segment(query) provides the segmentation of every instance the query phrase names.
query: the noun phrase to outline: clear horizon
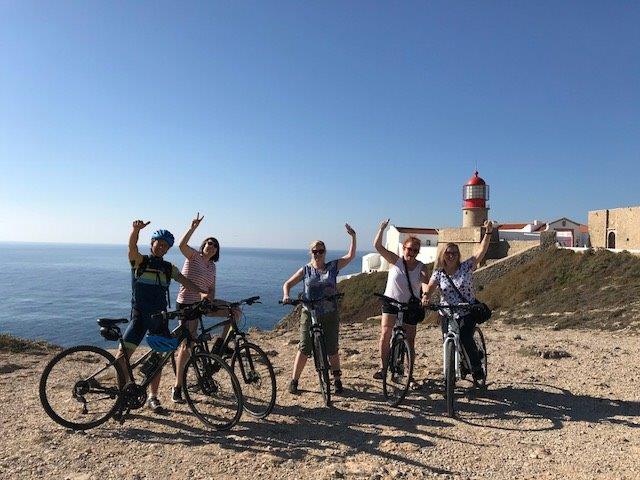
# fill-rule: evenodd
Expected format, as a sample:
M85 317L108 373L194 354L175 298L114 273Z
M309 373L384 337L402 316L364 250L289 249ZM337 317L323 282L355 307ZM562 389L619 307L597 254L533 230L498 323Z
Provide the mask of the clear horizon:
M206 216L193 241L212 235L235 248L304 249L312 239L323 239L332 250L347 249L349 239L343 226L346 221L358 231L358 251L369 251L378 223L386 217L398 226L441 227L461 225L461 188L477 168L491 189L489 218L504 224L565 217L586 224L588 211L639 205L634 174L640 161L640 3L606 3L590 1L516 3L497 1L474 3L427 2L373 3L360 1L312 4L289 1L242 3L190 3L148 2L51 4L28 1L0 3L0 241L106 244L126 244L133 219L152 221L139 240L145 244L155 228L168 228L179 239L198 212Z

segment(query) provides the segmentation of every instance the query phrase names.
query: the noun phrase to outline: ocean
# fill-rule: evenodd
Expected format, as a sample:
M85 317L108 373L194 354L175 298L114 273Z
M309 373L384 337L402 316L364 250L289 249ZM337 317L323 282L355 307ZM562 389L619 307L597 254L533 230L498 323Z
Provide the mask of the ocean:
M0 289L5 299L0 311L0 333L7 333L24 338L43 340L63 346L86 344L114 347L113 342L107 342L99 334L96 319L100 317L130 317L131 277L126 246L17 243L0 243ZM307 250L230 248L223 245L217 267L216 297L232 301L259 294L263 303L245 308L244 328L272 329L290 309L277 303L282 297L282 283L309 260ZM345 275L360 272L363 252L359 252L356 257L339 275ZM185 259L175 246L164 258L181 268ZM171 301L174 308L179 284L171 282ZM329 252L327 256L329 260L342 256L345 252ZM300 291L300 284L293 289L293 295ZM141 254L148 253L145 247L140 247Z

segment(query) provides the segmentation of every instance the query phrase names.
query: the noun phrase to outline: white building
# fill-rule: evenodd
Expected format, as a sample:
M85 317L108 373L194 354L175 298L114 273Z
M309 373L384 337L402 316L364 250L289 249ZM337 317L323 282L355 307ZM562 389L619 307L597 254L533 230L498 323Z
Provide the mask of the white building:
M555 231L557 240L561 245L570 247L579 246L586 246L588 242L588 227L564 217L553 221L545 223L535 220L530 223L522 223L500 224L498 226L499 236L500 240L539 241L540 233L548 231Z

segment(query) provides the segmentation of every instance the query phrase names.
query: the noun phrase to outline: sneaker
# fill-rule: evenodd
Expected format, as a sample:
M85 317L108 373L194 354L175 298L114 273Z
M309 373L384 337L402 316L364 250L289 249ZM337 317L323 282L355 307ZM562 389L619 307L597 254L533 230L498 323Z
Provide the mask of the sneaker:
M152 410L154 413L159 414L164 414L165 410L160 403L159 399L157 397L153 396L148 399L147 404L148 408Z
M377 380L382 380L384 377L384 373L382 369L380 369L374 373L373 378Z
M289 392L292 394L297 394L299 393L298 386L298 380L293 379L290 381L289 388Z
M476 370L472 374L474 381L479 382L481 382L485 380L485 375L483 370L481 369L483 368L480 368Z
M180 387L172 387L172 394L171 398L174 403L178 403L180 404L185 403L185 401L182 396L182 388Z
M335 392L336 394L340 394L343 393L344 388L340 378L335 378L334 383L335 388Z

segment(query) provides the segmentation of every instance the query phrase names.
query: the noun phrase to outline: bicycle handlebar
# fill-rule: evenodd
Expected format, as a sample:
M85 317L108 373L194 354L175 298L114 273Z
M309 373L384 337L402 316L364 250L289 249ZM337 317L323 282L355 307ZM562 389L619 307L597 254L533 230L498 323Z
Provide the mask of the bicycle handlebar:
M165 311L151 315L151 318L155 320L165 319L169 320L184 317L194 312L201 314L203 314L209 311L213 311L224 308L230 309L238 307L242 305L251 305L255 303L259 303L260 296L254 296L224 305L218 304L213 304L207 298L179 310L171 311Z
M382 294L376 293L373 294L373 295L383 300L384 302L393 304L397 305L401 307L408 307L410 303L406 302L402 302L395 299L391 297L386 296Z
M461 303L456 305L434 304L428 304L423 306L424 308L429 310L436 311L442 309L458 310L467 309L473 305L469 303ZM381 298L384 302L396 305L402 309L406 309L411 304L408 302L401 302L393 298L378 293L374 293L374 296Z
M314 300L310 300L301 298L288 301L290 302L284 302L280 300L278 303L284 305L289 305L296 306L300 304L309 306L313 306L323 301L328 301L338 299L343 297L345 293L339 293L331 295Z
M474 304L466 303L460 303L458 304L453 305L437 304L429 304L425 306L425 308L431 310L436 311L440 309L445 309L456 310L467 309L473 305Z

